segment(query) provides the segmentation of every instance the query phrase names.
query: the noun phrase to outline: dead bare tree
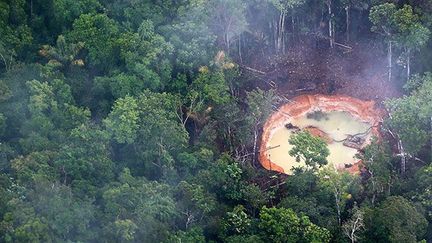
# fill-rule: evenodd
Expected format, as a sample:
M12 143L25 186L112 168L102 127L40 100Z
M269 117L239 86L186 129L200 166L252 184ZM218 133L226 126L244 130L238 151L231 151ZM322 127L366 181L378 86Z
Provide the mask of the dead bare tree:
M187 105L183 104L183 102L179 101L178 103L177 114L176 112L177 117L183 126L184 127L186 127L186 124L190 117L196 112L200 109L201 109L204 103L204 101L202 97L200 97L199 93L195 92L190 92L190 94L186 97Z
M333 20L334 22L334 15L332 10L332 6L333 4L332 0L326 0L323 2L327 5L328 17L328 29L329 33L330 47L333 48L334 46L334 39L335 30Z
M351 241L353 243L357 242L357 241L359 237L358 235L360 231L364 228L364 211L360 210L356 205L353 210L353 214L351 218L343 224L342 228L344 233Z
M401 157L401 173L404 174L406 170L406 159L407 155L404 149L404 147L402 143L402 141L398 135L399 134L394 133L390 128L387 130L392 137L397 140L398 155L397 156ZM392 114L387 110L388 115L390 120L392 119Z

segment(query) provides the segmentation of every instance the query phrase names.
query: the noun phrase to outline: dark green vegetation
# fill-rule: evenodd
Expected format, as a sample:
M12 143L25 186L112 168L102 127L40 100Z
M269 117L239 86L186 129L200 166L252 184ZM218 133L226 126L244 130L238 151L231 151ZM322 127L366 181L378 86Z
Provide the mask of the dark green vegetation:
M403 242L432 241L432 181L431 148L432 104L431 45L429 29L432 25L432 6L430 1L332 0L145 0L130 1L109 0L0 0L0 242L328 242ZM268 89L264 82L247 74L239 63L249 63L277 54L281 56L298 43L317 35L317 48L338 53L338 41L349 45L358 41L375 44L388 59L388 85L404 86L404 96L387 100L385 104L390 114L383 127L384 138L365 149L362 155L365 167L360 177L325 169L317 170L325 161L326 147L306 134L293 141L298 149L291 153L308 160L310 168L297 170L293 176L288 177L264 170L256 159L261 129L272 109L277 91Z

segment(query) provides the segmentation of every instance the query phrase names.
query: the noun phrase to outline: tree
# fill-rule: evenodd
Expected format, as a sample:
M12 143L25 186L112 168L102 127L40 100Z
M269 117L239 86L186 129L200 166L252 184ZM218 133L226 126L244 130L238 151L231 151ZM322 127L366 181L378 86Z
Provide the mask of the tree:
M380 241L381 242L387 241L388 242L417 242L423 239L427 226L427 222L423 215L419 212L411 202L404 198L399 196L393 196L387 198L379 207L365 215L365 224L366 230L364 235L367 241L374 242Z
M68 141L64 143L53 163L59 174L59 180L64 184L70 185L75 193L79 196L96 194L97 189L104 186L114 179L114 164L110 157L109 144L109 136L107 132L95 126L87 125L81 125L71 131Z
M362 160L369 174L369 177L366 181L366 192L371 194L371 204L374 206L376 203L377 199L383 198L387 196L391 193L391 188L395 182L397 178L396 177L397 172L392 162L391 152L388 144L384 142L380 143L376 140L373 140L371 144L366 146L364 149L364 153L362 153L360 157Z
M428 39L429 39L430 31L420 23L418 15L414 14L411 5L404 5L401 9L397 9L393 3L385 3L371 8L369 17L373 25L371 30L380 34L383 35L388 43L388 49L389 81L391 80L392 72L392 46L393 42L401 46L405 49L406 62L407 66L407 81L410 77L411 69L410 63L411 53L411 49L417 49L425 45Z
M103 213L107 219L107 223L104 229L104 234L107 239L115 239L119 241L145 239L148 241L163 241L167 235L169 228L169 223L173 221L176 215L175 206L171 191L169 186L155 181L150 182L143 178L136 178L131 175L129 169L124 169L120 175L119 182L112 183L103 193ZM145 227L137 227L141 225L145 225Z
M9 212L4 223L10 223L9 231L6 234L7 239L14 241L37 241L54 242L71 240L78 241L88 241L95 240L96 236L88 229L97 230L90 225L94 218L94 213L95 209L91 200L85 199L80 200L74 197L69 188L60 184L43 180L40 180L35 183L33 190L26 190L22 197L10 201L13 211Z
M120 143L133 143L136 139L137 135L137 131L139 128L139 114L137 101L134 97L126 96L126 97L118 99L115 103L112 111L109 116L109 119L105 120L105 124L108 130L112 135L115 140Z
M174 77L181 74L193 77L201 66L208 65L216 53L216 46L215 44L217 37L210 29L209 24L209 17L206 2L198 1L192 1L184 7L180 9L178 15L179 21L164 27L168 41L173 45L173 63ZM187 83L180 83L176 86L187 86ZM169 87L172 89L179 88L177 87Z
M207 193L204 189L202 185L195 184L191 184L185 181L181 181L178 185L175 196L177 203L177 211L182 214L181 218L184 219L184 229L187 230L191 227L196 224L202 224L203 220L216 208L216 201L214 195Z
M222 39L224 44L225 49L229 54L231 41L247 29L247 24L245 14L246 6L242 0L215 0L208 2L208 9L210 17L210 21L209 24L214 27L215 33Z
M255 212L272 200L275 196L274 195L277 188L261 188L260 185L259 185L255 183L251 184L246 182L242 189L242 193L243 195L242 197L245 202L245 206L255 215Z
M413 202L419 202L424 208L426 212L425 214L427 219L430 220L432 216L432 179L431 181L432 175L432 165L422 167L415 175L416 186L416 192L414 197L412 198L416 201Z
M206 67L200 70L200 74L193 80L190 88L192 92L198 92L199 96L198 100L202 100L206 106L202 107L206 110L209 106L213 106L226 104L232 100L230 95L229 88L225 79L225 74L223 68L219 68L209 69Z
M174 0L165 0L161 1L152 2L144 1L105 1L104 6L113 18L117 20L121 20L121 24L126 28L136 30L144 20L150 20L157 26L167 25L171 24L175 21L178 14L184 8L189 4L189 1L182 0L178 1ZM199 2L201 1L192 1L192 3Z
M2 93L6 95L1 98L0 112L6 117L6 127L3 139L8 140L16 138L17 134L21 134L20 130L27 119L29 96L29 89L26 83L29 80L38 79L42 79L41 67L37 65L26 65L6 73L2 78L1 84Z
M253 128L254 139L253 144L253 163L255 163L257 151L257 144L258 136L259 132L267 118L271 114L272 110L272 106L275 99L275 95L274 90L264 91L259 88L255 90L247 93L247 102L249 107L247 119Z
M334 23L335 21L335 17L333 11L333 0L323 0L324 4L327 5L328 23L328 28L329 38L330 48L332 48L334 47L335 35L336 29L335 31L336 24Z
M356 178L347 172L339 172L335 170L332 166L328 166L328 167L321 170L319 175L320 179L321 186L328 189L333 196L337 213L338 223L340 226L342 222L342 213L345 207L347 201L350 197L349 191L356 181Z
M234 207L233 211L227 213L227 222L228 226L232 228L232 229L236 234L240 234L246 232L251 225L251 220L249 216L245 211L245 208L241 205L237 205L239 206Z
M15 54L14 50L11 50L5 47L5 44L0 41L0 57L5 70L8 71L10 71L11 70L14 63L16 54Z
M26 82L30 97L28 101L27 108L31 119L25 120L21 129L23 136L20 140L21 148L27 153L33 151L56 148L61 140L65 138L70 130L88 121L90 114L89 110L75 106L70 87L60 79L54 79L49 82L41 82L37 80L33 80Z
M430 30L425 27L420 23L419 16L414 13L412 7L409 5L404 5L403 8L396 11L394 16L398 31L397 37L397 43L404 48L406 63L406 77L409 81L411 74L411 60L412 50L418 50L426 44L429 38L430 34Z
M66 37L74 43L82 42L88 51L88 63L93 67L95 67L102 71L107 71L117 60L117 55L115 55L116 43L118 36L119 30L116 22L108 17L106 14L83 14L73 22L73 28Z
M392 63L393 45L392 45L395 40L395 35L397 31L395 23L394 16L397 10L395 5L392 3L384 3L384 4L373 6L370 10L369 18L373 25L371 29L372 31L384 36L388 44L388 79L390 83L392 76Z
M350 42L351 22L351 9L367 10L369 6L368 7L368 2L364 0L342 0L341 3L345 11L345 28L346 42Z
M180 242L184 242L205 243L206 239L204 235L203 229L199 227L194 227L186 231L178 231L173 234L169 236L165 243Z
M260 213L258 226L263 239L267 242L274 242L278 243L287 242L330 242L330 233L327 229L317 226L311 222L307 216L302 216L300 217L295 214L293 210L289 209L272 207L271 209L264 206Z
M201 147L195 151L189 152L191 151L185 151L180 153L177 157L176 166L180 173L184 178L188 178L190 176L195 176L198 171L204 169L208 168L208 166L212 163L214 159L213 157L215 153L210 149L203 147Z
M26 212L33 214L27 218L19 220L25 221L20 224L21 225L16 225L15 221L13 214L9 212L9 213L5 215L4 219L1 223L5 226L6 230L2 232L2 239L6 241L15 241L38 242L42 241L46 242L54 240L49 236L49 229L46 223L43 223L41 219L37 217L34 217L34 212L26 209Z
M96 85L95 89L102 93L108 91L115 99L123 97L127 95L137 95L145 89L156 91L164 89L169 83L171 79L172 70L172 66L169 59L173 50L172 44L166 42L163 37L155 32L155 28L152 22L147 20L142 22L136 33L127 32L120 35L117 41L120 53L120 59L124 64L125 70L117 70L107 77L99 77L95 79Z
M55 30L60 31L64 31L62 30L69 29L72 25L73 21L83 14L94 14L102 9L102 5L96 0L85 0L81 1L65 0L54 0L53 3L53 9L54 17L49 21L52 21L55 28L51 27L51 31Z
M399 149L399 156L401 156L401 169L403 173L405 170L405 157L414 158L426 144L430 138L429 136L431 129L430 123L432 111L431 98L430 92L432 91L432 77L429 73L421 77L415 77L408 87L411 91L410 95L399 98L389 99L385 104L390 115L388 120L386 122L390 129L396 133Z
M68 43L63 35L57 37L56 46L52 46L46 45L42 46L42 48L38 53L49 59L49 64L54 66L59 64L62 68L67 69L71 65L75 65L80 66L84 65L83 60L78 58L78 55L84 46L84 42L72 43Z
M353 211L351 218L345 222L342 226L343 231L344 233L351 241L353 243L357 242L359 238L359 234L364 228L364 212L355 205L352 211Z
M6 71L10 71L17 60L18 55L22 55L24 51L33 41L32 31L27 24L27 17L25 12L26 6L26 1L22 0L15 1L1 1L0 6L0 67L3 66Z
M119 240L119 242L131 242L135 239L135 235L138 228L138 227L132 220L128 219L122 220L121 219L115 221L113 227L115 231L115 235L117 240Z
M146 90L137 97L127 97L118 99L115 104L112 111L104 121L104 123L109 133L116 142L120 144L124 144L126 151L123 155L131 163L130 166L137 166L137 162L141 161L140 165L142 172L149 176L158 177L167 173L174 168L174 159L187 143L188 135L185 129L177 119L177 100L175 96L165 93L156 93Z
M289 11L293 11L294 8L298 7L303 4L304 4L305 0L270 0L270 1L279 12L279 16L276 27L275 28L276 33L275 34L275 44L276 50L277 52L282 51L282 53L285 53L286 44L285 43L286 34L285 33L286 28L285 27L286 20L285 19ZM294 27L294 15L292 12L292 19L293 29Z
M16 174L16 179L19 184L29 187L34 185L37 181L42 179L48 181L54 181L58 180L59 176L55 167L54 168L50 162L57 156L57 153L50 151L45 151L41 152L34 152L26 156L27 157L20 156L11 161L11 166L13 170Z
M216 160L208 170L202 170L198 176L200 182L206 186L210 192L214 193L220 197L228 200L237 201L241 200L243 196L243 190L246 183L242 179L244 176L244 172L237 161L227 154L223 154L220 158Z
M233 107L235 104L229 92L229 88L225 79L224 68L215 67L211 69L207 67L202 67L198 75L189 86L187 94L181 97L181 102L177 109L177 117L184 127L189 119L193 120L195 127L195 134L200 134L201 130L208 122L212 113L217 113L213 111L216 106L222 110L226 107ZM224 116L229 117L225 112Z
M297 162L304 161L306 165L313 170L315 170L319 167L325 166L328 162L327 157L330 153L325 142L321 139L317 137L312 136L309 132L300 132L290 137L289 142L294 147L289 151L289 155L295 157Z

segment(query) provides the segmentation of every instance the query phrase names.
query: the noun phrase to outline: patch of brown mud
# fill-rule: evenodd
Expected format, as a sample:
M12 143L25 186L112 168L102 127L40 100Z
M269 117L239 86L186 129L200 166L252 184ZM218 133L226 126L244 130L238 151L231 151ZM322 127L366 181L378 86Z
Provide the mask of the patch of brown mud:
M319 110L323 112L338 111L342 111L347 112L359 120L367 123L371 125L371 134L378 137L379 135L379 127L385 114L385 112L375 107L375 101L364 101L352 97L341 95L334 95L332 96L316 94L317 95L303 95L293 98L290 103L281 106L277 112L273 113L264 125L261 141L259 159L264 168L275 171L287 174L290 172L284 172L284 169L271 161L268 156L268 142L275 130L286 124L292 120L306 115L307 113ZM353 173L359 173L359 161L346 170ZM369 141L362 145L364 147ZM345 168L337 168L341 170Z
M354 48L351 52L345 52L338 48L333 49L318 45L316 41L307 37L302 37L295 45L290 47L285 54L273 55L266 56L260 52L255 52L256 56L248 60L247 66L263 71L267 74L258 79L255 78L256 82L251 82L250 90L258 86L262 89L267 89L271 87L265 81L275 81L277 93L286 96L290 98L305 94L318 94L347 95L356 98L370 100L374 100L379 104L388 98L399 97L402 93L401 85L396 84L394 81L390 82L387 79L387 64L386 53L383 53L382 48L374 42L358 43L353 43L349 44Z

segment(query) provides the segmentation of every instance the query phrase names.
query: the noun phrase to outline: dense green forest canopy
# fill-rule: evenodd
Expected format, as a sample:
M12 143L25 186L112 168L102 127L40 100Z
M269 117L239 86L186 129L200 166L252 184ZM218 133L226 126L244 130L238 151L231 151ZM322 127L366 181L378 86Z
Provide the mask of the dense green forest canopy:
M82 0L0 0L0 242L328 242L432 242L432 73L432 39L432 2L426 0ZM364 167L360 176L337 172L322 166L328 153L324 143L306 133L292 140L296 147L291 153L300 157L306 148L316 152L308 155L308 168L297 168L292 177L265 170L257 159L259 138L264 123L274 107L282 102L280 94L297 95L299 90L311 93L341 93L375 101L389 112L382 125L382 136L359 153Z

